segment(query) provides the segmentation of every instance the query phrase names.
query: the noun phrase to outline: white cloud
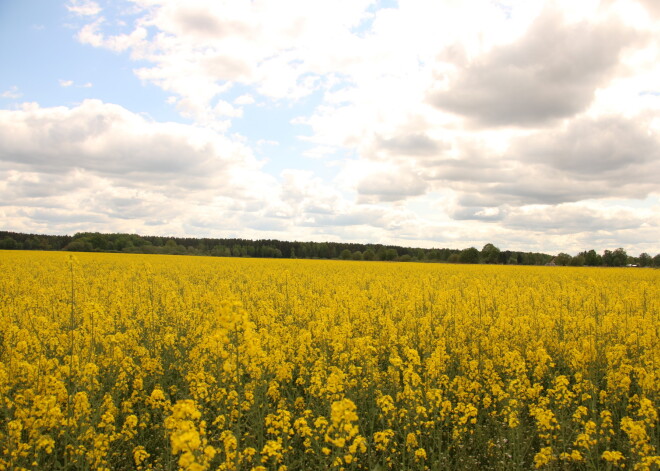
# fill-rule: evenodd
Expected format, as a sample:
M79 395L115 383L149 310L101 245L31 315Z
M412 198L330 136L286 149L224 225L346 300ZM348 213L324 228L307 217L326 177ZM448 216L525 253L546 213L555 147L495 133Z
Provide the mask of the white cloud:
M90 0L71 0L66 4L66 8L71 12L77 15L84 16L94 16L99 14L102 10L98 3L94 1Z
M255 100L253 96L249 94L243 94L235 99L233 103L240 105L249 105L255 103Z
M556 11L547 10L530 25L529 31L515 43L497 47L463 66L455 79L451 79L446 89L432 94L431 102L438 107L465 116L482 126L514 125L521 126L537 126L548 121L572 116L586 109L593 100L596 89L608 83L615 74L622 52L637 41L638 35L615 22L566 24L562 14Z
M62 87L70 87L75 83L71 80L64 80L60 79L59 81L59 85Z
M77 107L42 108L36 105L25 105L19 110L0 110L0 169L4 182L2 189L4 206L29 207L34 211L51 207L65 211L80 206L101 216L105 223L111 225L113 218L120 218L149 220L154 218L184 221L187 214L195 214L197 205L205 211L216 210L219 218L228 207L223 198L232 203L240 201L263 201L273 190L276 181L261 172L259 164L248 149L209 130L188 125L152 122L121 107L88 99Z
M3 92L0 96L3 98L14 99L20 98L22 95L17 86L12 86L7 90Z

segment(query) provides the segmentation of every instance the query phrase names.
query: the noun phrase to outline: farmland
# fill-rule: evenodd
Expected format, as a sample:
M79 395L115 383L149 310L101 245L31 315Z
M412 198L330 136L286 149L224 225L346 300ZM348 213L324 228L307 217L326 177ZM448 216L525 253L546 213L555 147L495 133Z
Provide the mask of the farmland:
M178 256L5 251L0 256L0 469L272 470L319 469L657 469L660 464L660 271L647 269L481 266L371 262L187 257Z

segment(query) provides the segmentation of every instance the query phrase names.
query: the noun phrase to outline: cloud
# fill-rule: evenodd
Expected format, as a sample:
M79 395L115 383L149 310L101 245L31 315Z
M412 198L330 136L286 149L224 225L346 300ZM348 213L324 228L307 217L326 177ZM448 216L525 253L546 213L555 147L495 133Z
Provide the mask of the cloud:
M205 115L213 100L234 83L256 85L259 93L275 99L303 97L317 90L320 85L317 75L337 69L335 64L342 62L346 55L355 56L353 44L357 39L349 30L360 22L371 0L337 1L330 6L323 3L292 0L277 3L231 1L220 4L208 0L155 2L145 2L134 0L134 5L142 10L129 31L117 34L104 18L98 18L83 27L76 36L81 42L119 52L130 51L132 57L147 64L135 70L140 79L151 82L195 106L195 112Z
M98 3L94 1L88 0L71 0L66 4L66 8L71 12L77 15L82 16L94 16L99 14L102 10Z
M318 215L311 221L306 224L313 226L327 227L338 226L342 227L351 226L357 226L386 227L389 222L385 211L380 208L356 208L346 212L341 212L337 214L327 215Z
M648 12L655 16L656 16L660 17L660 4L655 0L639 0L641 5L642 5L646 8Z
M31 170L36 169L44 173L65 173L75 169L82 169L103 176L139 183L175 181L184 187L207 186L211 184L210 176L223 173L233 165L257 166L248 149L208 130L187 125L151 122L117 105L106 104L97 100L87 100L75 108L41 108L35 105L25 105L23 109L14 111L0 110L0 160Z
M503 220L506 214L506 211L500 208L486 207L471 207L458 207L452 214L452 218L456 220L473 220L490 222Z
M59 79L59 85L64 88L68 88L74 86L74 85L78 88L92 88L93 86L92 82L87 82L81 85L82 84L76 84L73 80L69 80Z
M17 86L12 86L1 94L0 95L2 98L15 99L20 98L22 95Z
M249 94L243 94L235 99L233 103L240 105L247 105L255 103L255 100L253 96Z
M113 231L120 227L141 227L151 221L169 221L167 228L180 228L187 218L213 212L219 220L237 204L265 207L269 195L278 190L275 179L263 173L258 162L244 145L230 140L209 130L190 125L150 121L121 107L94 100L87 100L74 107L43 108L29 103L17 110L0 110L0 196L7 218L20 226L25 218L33 218L36 225L49 222L44 215L52 209L56 215L68 211L74 214L95 214L94 228ZM62 230L73 227L59 218ZM80 222L91 221L86 215Z
M446 90L430 93L430 101L435 107L462 115L480 126L539 126L554 120L572 116L586 109L592 101L597 88L608 83L616 73L622 51L638 42L641 35L617 22L583 22L568 24L559 12L547 8L532 24L524 37L513 43L496 47L483 56L476 57L461 68Z
M548 234L571 234L594 233L601 231L608 232L641 229L647 223L647 219L624 208L606 211L602 209L576 204L563 204L565 205L522 208L509 212L504 221L504 226L515 229Z
M653 175L660 171L660 136L651 129L648 120L641 116L633 120L616 115L595 117L581 117L568 124L564 129L541 133L537 133L514 142L511 152L525 162L543 164L581 179L588 180L605 179L612 185L620 185L630 183L657 183Z
M386 139L379 137L377 145L381 149L391 154L399 156L415 156L417 157L438 156L439 153L447 148L447 144L436 142L427 135L423 133L411 133L401 136L397 136Z
M412 171L406 171L403 169L397 169L393 171L380 171L372 172L360 180L357 186L357 191L363 202L372 200L390 202L399 201L414 196L418 196L424 194L428 187L427 183Z

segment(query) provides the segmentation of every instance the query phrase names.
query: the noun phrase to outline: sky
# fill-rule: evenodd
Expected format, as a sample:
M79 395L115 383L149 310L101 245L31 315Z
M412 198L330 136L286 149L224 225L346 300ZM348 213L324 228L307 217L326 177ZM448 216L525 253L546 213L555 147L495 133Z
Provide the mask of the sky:
M125 232L149 235L378 243L418 247L480 248L490 242L503 249L552 253L625 248L631 255L660 253L660 3L656 0L240 0L1 0L0 5L0 230L68 235L79 231Z

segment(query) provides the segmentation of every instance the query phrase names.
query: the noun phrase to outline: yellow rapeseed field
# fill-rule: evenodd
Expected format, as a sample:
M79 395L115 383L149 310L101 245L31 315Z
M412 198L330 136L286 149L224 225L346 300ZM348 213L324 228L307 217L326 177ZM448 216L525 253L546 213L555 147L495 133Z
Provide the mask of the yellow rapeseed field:
M660 270L485 266L296 260L235 259L144 255L39 253L2 251L0 255L0 470L43 469L67 470L110 469L167 470L466 469L521 470L534 469L657 469L660 465Z

